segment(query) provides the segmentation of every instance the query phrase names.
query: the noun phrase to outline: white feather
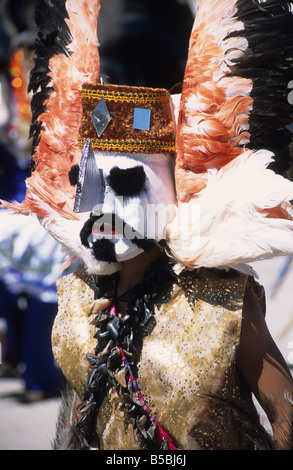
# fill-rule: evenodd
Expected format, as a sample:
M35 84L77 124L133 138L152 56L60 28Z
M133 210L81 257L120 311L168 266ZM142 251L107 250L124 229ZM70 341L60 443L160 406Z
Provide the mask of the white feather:
M288 203L293 197L293 183L266 168L272 160L273 154L263 150L255 153L248 151L243 153L223 170L219 171L213 170L208 173L206 187L199 193L198 197L185 204L180 204L177 209L177 215L168 228L169 246L173 254L181 263L196 267L221 267L225 266L236 267L254 260L267 258L276 255L293 253L293 220L268 217L266 210ZM288 213L291 208L288 204Z

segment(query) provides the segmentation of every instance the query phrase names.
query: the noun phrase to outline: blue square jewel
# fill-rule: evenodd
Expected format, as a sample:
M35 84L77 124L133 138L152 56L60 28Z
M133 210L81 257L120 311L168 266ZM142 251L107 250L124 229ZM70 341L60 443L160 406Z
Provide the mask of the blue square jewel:
M133 128L139 130L145 130L149 131L150 129L150 125L151 111L150 109L136 108L134 110L134 115Z

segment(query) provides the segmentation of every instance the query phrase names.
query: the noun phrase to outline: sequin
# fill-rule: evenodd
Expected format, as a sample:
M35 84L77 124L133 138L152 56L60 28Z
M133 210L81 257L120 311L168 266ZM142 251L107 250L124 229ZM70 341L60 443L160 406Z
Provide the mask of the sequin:
M52 332L52 347L55 358L59 364L65 376L81 398L86 389L89 370L89 364L85 354L95 352L96 341L93 336L96 332L96 328L90 323L90 314L92 306L94 302L94 285L92 277L83 273L77 273L62 277L57 281L58 301L58 314L55 320Z
M99 101L98 103L91 114L91 117L93 121L98 137L100 137L108 126L112 119L107 107L106 103L104 98L102 97Z
M134 108L134 117L133 128L139 130L145 130L149 131L150 129L151 110L150 109L138 108Z

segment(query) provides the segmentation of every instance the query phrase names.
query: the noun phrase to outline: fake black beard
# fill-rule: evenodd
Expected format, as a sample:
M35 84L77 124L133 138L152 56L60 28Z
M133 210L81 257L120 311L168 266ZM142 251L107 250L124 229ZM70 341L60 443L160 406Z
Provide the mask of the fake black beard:
M90 218L86 221L80 233L80 238L81 242L86 248L90 248L95 258L99 261L113 262L117 262L114 244L112 240L105 238L101 238L94 241L91 248L89 244L88 239L92 232L93 226L96 221L105 216L104 214L97 216L90 214ZM132 243L146 252L150 252L156 244L155 240L142 237L138 237L136 236L131 239ZM111 222L116 223L121 227L123 227L123 233L136 233L135 229L130 226L123 220L118 216L114 214L110 214Z

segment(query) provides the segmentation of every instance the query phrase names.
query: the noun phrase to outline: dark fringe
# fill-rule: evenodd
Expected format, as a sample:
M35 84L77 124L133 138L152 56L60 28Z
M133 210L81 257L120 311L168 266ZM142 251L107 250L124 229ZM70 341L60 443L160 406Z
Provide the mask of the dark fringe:
M54 440L52 443L52 450L82 450L84 445L82 437L76 425L78 418L76 414L76 406L78 397L76 393L68 383L67 383L62 394L60 406L56 426L56 432Z
M246 399L251 402L250 414L248 417L245 411L238 407L236 403L219 396L213 395L203 395L212 400L218 411L222 410L225 411L225 415L233 417L233 430L231 426L231 431L236 433L241 430L242 441L239 445L245 445L242 443L246 442L247 449L241 447L242 450L276 450L275 444L273 438L260 422L257 410L254 406L251 393L250 392ZM221 450L229 450L229 442L227 441ZM206 444L209 440L204 440L201 442L204 449L206 448Z
M269 0L264 3L259 0L239 0L237 4L238 12L236 17L244 23L245 29L240 34L246 38L249 44L249 48L241 58L235 62L236 69L232 71L231 75L253 79L253 89L251 95L254 101L253 108L249 120L251 136L249 147L254 150L266 149L275 153L275 162L269 167L277 173L285 175L292 164L292 157L290 153L289 146L292 141L292 134L286 126L293 123L293 106L289 104L288 99L289 92L288 85L289 81L293 79L293 14L290 10L289 2L284 0ZM228 37L239 36L239 32L234 32Z

